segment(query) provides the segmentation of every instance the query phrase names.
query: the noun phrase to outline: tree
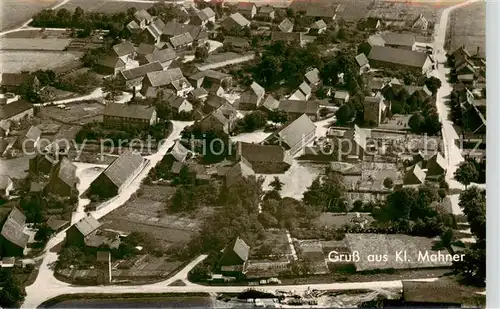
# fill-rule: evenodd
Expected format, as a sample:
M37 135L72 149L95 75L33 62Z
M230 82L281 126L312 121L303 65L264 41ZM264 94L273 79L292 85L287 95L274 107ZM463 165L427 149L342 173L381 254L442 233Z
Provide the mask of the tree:
M433 250L439 250L446 249L450 254L454 255L455 253L453 247L465 247L464 243L461 241L456 239L452 229L450 228L446 230L440 235L440 240L433 246Z
M279 178L280 177L275 176L273 180L270 184L270 185L273 189L273 190L278 192L281 191L284 184Z
M425 84L427 87L432 93L434 95L436 94L438 90L441 86L442 85L441 80L433 76L431 76L425 80Z
M394 185L393 181L390 177L386 177L383 182L384 187L388 188L386 189L391 189Z
M123 80L117 77L111 77L103 80L103 91L108 93L108 95L113 102L114 102L116 97L122 94L122 92L125 88L125 84Z
M354 117L354 113L352 109L349 104L344 104L337 110L335 114L337 122L342 125L343 125L351 121L352 121L353 117Z
M477 181L479 177L479 173L475 166L472 162L468 161L461 162L458 168L455 172L454 175L454 179L458 181L465 186L466 190L469 184L473 182L477 182Z
M416 133L420 133L424 125L425 121L425 119L421 112L415 112L410 118L408 122L408 124L411 130Z
M325 99L327 96L327 92L325 87L321 86L322 87L319 87L315 94L318 99Z
M368 42L362 42L362 43L358 45L358 53L362 53L366 55L367 57L370 52L372 47L371 46Z
M13 275L10 269L2 268L0 270L0 285L2 288L0 291L0 306L7 308L19 308L20 304L24 299L26 294L25 290L21 283L19 283Z
M199 61L203 61L208 57L209 53L209 44L207 43L200 46L196 47L195 54L195 59Z

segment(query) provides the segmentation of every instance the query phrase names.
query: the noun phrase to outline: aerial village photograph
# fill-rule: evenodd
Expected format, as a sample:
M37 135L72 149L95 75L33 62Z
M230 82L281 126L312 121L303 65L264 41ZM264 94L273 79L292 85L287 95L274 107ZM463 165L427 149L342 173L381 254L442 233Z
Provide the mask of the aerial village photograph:
M0 27L0 308L309 308L486 307L486 113L485 2L480 0L258 0L245 2L228 0L2 0Z

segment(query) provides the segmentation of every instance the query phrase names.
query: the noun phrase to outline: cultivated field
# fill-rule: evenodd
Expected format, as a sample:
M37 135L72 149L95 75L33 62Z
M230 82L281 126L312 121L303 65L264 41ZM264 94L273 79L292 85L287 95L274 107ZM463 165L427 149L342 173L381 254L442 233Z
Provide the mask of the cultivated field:
M450 28L448 33L450 42L449 46L450 50L454 50L464 44L468 51L475 54L479 46L481 56L485 56L485 45L486 39L485 35L486 19L486 2L480 2L461 8L455 10L451 13L450 22Z
M12 51L0 50L0 71L2 72L15 73L23 71L35 71L39 69L53 69L70 64L72 62L78 60L82 53L71 52L73 53L63 52L16 51Z
M0 13L0 30L6 30L17 27L21 25L25 22L29 20L33 15L37 13L43 9L50 8L59 3L63 0L2 0L0 3L1 12Z
M129 8L134 7L138 9L146 9L154 5L150 3L130 2L124 2L104 0L72 0L66 4L61 7L73 11L78 7L80 7L86 11L90 11L106 13L112 13L121 11L125 11Z
M71 123L80 124L94 121L102 121L102 113L104 106L98 103L81 103L79 104L74 104L68 105L69 110L62 109L55 106L46 106L41 109L41 114L48 117L60 122L65 123Z
M70 44L70 39L35 39L13 38L2 38L0 41L0 46L2 50L19 50L42 51L63 51Z

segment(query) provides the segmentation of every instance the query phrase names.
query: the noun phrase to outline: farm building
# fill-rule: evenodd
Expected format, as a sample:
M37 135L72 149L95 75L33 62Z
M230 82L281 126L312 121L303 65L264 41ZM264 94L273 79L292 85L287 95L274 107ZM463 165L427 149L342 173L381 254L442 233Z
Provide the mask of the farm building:
M133 89L141 86L143 80L147 73L158 71L163 71L163 66L157 61L155 62L146 64L130 69L121 71L118 77L125 82L126 89Z
M225 249L222 257L220 261L221 268L221 272L225 275L240 275L244 273L246 264L249 256L250 248L241 238L237 237L237 238L227 245Z
M21 256L23 255L30 236L24 233L26 217L21 211L14 207L10 212L6 219L3 223L0 235L0 256L8 257L9 256Z
M401 33L388 32L383 34L382 37L384 40L384 46L393 48L409 50L415 50L416 46L416 40L415 35L411 34Z
M227 31L237 30L250 25L250 21L245 18L242 14L238 13L233 13L235 14L232 14L221 22L221 27L225 29Z
M63 157L53 168L50 176L49 183L45 186L44 191L47 193L58 195L62 197L71 197L78 194L77 186L78 182L78 179L76 175L76 167L67 157Z
M404 68L419 74L424 74L433 68L433 64L427 53L425 53L382 46L373 46L367 58L368 58L371 68L390 68L399 69Z
M260 18L267 20L274 20L275 16L275 11L273 6L269 5L264 5L258 8L257 16Z
M286 112L289 116L293 118L297 118L304 114L306 114L311 120L316 121L319 117L319 113L320 105L319 101L311 100L307 101L295 100L281 100L276 110L279 111Z
M272 95L268 95L261 105L261 108L265 111L273 111L277 109L279 105L279 101L275 99Z
M304 75L305 79L309 84L311 86L315 86L319 84L321 80L319 76L319 71L317 68L313 68Z
M145 56L150 54L159 51L159 49L156 45L152 44L144 43L140 43L136 51L137 56L136 59L139 63L141 65L143 65L147 63Z
M96 195L102 198L109 198L116 195L129 183L139 170L143 168L145 161L139 153L128 150L124 152L107 167L91 184L89 190L90 195Z
M237 6L237 11L242 15L246 17L246 18L253 19L257 12L257 8L255 4L251 2L239 2Z
M200 26L206 26L207 23L210 22L214 23L216 19L216 15L214 11L209 7L207 7L201 10L193 10L195 9L190 10L190 19L189 23L193 25Z
M239 52L245 51L249 49L250 48L250 44L248 40L243 38L231 36L226 36L223 42L224 47L225 47L234 51Z
M293 162L293 158L286 152L284 148L276 145L265 145L240 142L237 145L237 149L236 158L238 159L242 157L246 159L251 165L256 174L276 174L283 173L289 169Z
M228 188L235 184L243 178L255 176L255 173L251 164L244 158L240 156L239 160L227 169L224 175L224 185Z
M104 75L117 75L119 71L125 70L126 66L126 62L125 62L121 59L115 56L106 55L108 56L104 56L98 60L94 69L97 72Z
M163 97L166 102L168 102L171 108L174 113L186 112L190 112L193 108L193 105L185 98L178 96L172 91L167 89L163 93L164 97Z
M222 72L211 70L205 70L195 73L187 78L195 88L199 88L203 87L206 88L210 88L214 85L224 85L222 84L229 85L232 79L231 75Z
M119 128L133 125L146 128L157 123L157 117L156 110L154 106L131 104L108 103L103 110L103 122L106 127L110 127Z
M385 118L387 107L384 101L383 96L377 96L373 97L365 97L363 104L364 106L364 121L369 124L374 125L380 125Z
M33 117L34 111L33 104L27 101L23 100L19 100L6 104L0 106L0 122L4 123L7 122L17 122L21 120L26 117Z
M265 139L263 143L267 145L275 145L284 147L289 155L293 156L302 150L315 139L316 126L306 114L302 115Z
M161 89L165 89L169 88L175 91L176 95L184 97L192 90L194 89L191 85L183 75L182 71L178 68L174 68L172 69L168 69L164 71L158 71L147 73L144 79L142 84L141 93L146 96L154 96L157 91Z
M443 156L439 153L437 153L427 161L426 167L427 169L427 175L430 176L439 176L445 173L446 171L446 165L447 167L446 161Z
M206 42L208 38L208 33L202 29L202 27L194 25L174 22L167 22L162 31L161 40L167 42L172 37L184 34L188 32L193 40L193 43L202 44Z
M200 120L200 126L204 131L211 130L223 132L227 134L231 132L233 128L236 121L236 116L237 112L230 104L226 102L214 110L204 118Z
M177 56L175 50L171 48L167 48L149 54L145 56L145 59L147 63L151 63L158 62L162 65L164 71L165 70L166 70L175 59Z
M121 60L125 63L126 63L130 60L134 59L136 55L136 51L134 46L131 42L126 41L125 42L114 45L112 48L111 56L115 57Z
M239 103L239 109L248 110L257 109L259 106L265 94L265 89L261 86L255 82L254 83L253 81L248 90L241 94L240 100Z
M29 73L2 73L1 75L0 85L4 90L13 92L17 92L20 86L25 85L23 84L33 83L33 85L39 85L39 82L37 78Z

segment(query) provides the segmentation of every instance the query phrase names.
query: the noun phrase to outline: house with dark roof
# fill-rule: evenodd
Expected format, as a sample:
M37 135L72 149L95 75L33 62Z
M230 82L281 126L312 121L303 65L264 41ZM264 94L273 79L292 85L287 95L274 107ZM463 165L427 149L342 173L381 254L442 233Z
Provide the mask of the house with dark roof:
M383 38L385 42L384 46L393 48L409 50L415 50L416 46L416 39L414 34L404 33L400 33L389 32L382 34L382 38Z
M106 75L117 75L119 71L125 70L126 66L126 62L124 61L120 58L116 56L111 55L107 55L98 59L98 60L94 68L95 71L101 74Z
M249 19L253 19L257 12L257 8L254 2L238 2L237 9L238 12L242 15Z
M89 190L89 196L96 195L102 198L110 198L117 195L121 190L124 187L129 183L137 173L139 171L143 168L145 161L139 153L135 151L130 151L128 150L124 152L107 167L91 184Z
M26 216L14 206L3 223L2 228L0 234L0 256L8 257L13 256L22 256L23 254L29 239L29 235L24 232L25 225L26 221Z
M135 21L140 28L143 29L147 27L153 20L154 18L145 10L138 10L140 11L136 11L133 15L133 21Z
M403 180L403 184L406 185L420 185L424 183L426 178L426 172L421 168L419 164L415 164L407 170Z
M367 57L372 68L386 68L399 69L404 68L419 74L424 74L432 69L433 64L427 53L419 52L382 46L373 46L368 56Z
M149 54L145 56L145 59L147 63L151 63L158 62L162 65L163 69L163 70L168 69L171 63L175 60L177 56L175 50L171 48L166 48Z
M207 99L209 93L204 89L206 88L196 88L189 93L188 96L191 100L197 100L203 102Z
M248 40L244 38L231 36L226 36L223 42L223 46L229 50L239 52L248 50L250 48L250 44Z
M364 108L364 122L373 125L379 125L385 120L387 109L383 96L379 95L372 97L365 97L363 102Z
M339 6L338 4L336 5L323 6L317 5L311 5L307 7L305 15L309 17L318 18L324 19L325 20L329 22L335 20L337 12Z
M193 110L193 106L186 98L178 96L172 91L167 89L163 91L163 100L167 102L174 113L187 112L189 112Z
M178 96L185 97L190 91L194 89L191 85L183 75L182 71L178 68L174 68L172 69L168 69L164 71L159 71L147 73L143 81L141 91L142 94L148 96L147 94L151 91L156 92L161 89L171 89L175 91Z
M56 156L50 153L45 153L41 154L38 154L34 157L29 160L29 172L30 176L49 175L52 170L53 166L57 164L58 160L57 160Z
M39 85L40 83L36 77L29 73L1 73L0 76L1 80L0 81L0 86L6 91L13 92L17 92L22 85L32 83L35 85Z
M239 275L244 274L250 251L250 247L239 237L231 242L225 247L220 263L221 267L221 271L223 275Z
M294 156L301 151L315 139L316 126L306 114L303 115L292 121L266 138L263 143L265 145L275 145L284 147L290 156Z
M224 175L224 185L228 188L232 186L240 181L249 177L254 177L255 173L253 169L251 164L244 158L240 156L239 160L227 169Z
M161 41L161 37L163 33L163 29L165 26L164 22L159 18L154 18L154 19L146 28L143 32L145 34L146 38L146 42L152 44L159 44Z
M127 41L117 44L112 47L111 56L113 56L120 59L126 64L128 60L132 60L134 59L136 55L136 51L134 46L131 42Z
M239 105L239 109L247 110L251 110L256 109L259 107L262 100L265 94L265 89L261 86L255 82L252 82L252 83L247 91L243 92L240 97Z
M97 232L97 231L101 226L101 224L93 215L89 214L70 227L66 232L66 243L72 246L78 246L80 247L85 245L85 240L90 237Z
M227 31L237 30L242 28L245 27L249 27L250 25L250 21L246 19L243 15L238 12L233 14L232 14L221 22L221 27Z
M313 121L318 120L319 116L320 102L315 100L301 101L303 100L281 100L276 110L287 113L291 118L297 118L304 114L305 114Z
M208 39L208 33L202 29L202 27L190 24L186 24L174 22L167 22L163 28L162 33L161 40L166 42L170 40L170 38L176 36L184 34L188 32L193 40L193 43L201 44L205 43Z
M288 154L283 147L276 145L265 145L241 142L238 142L237 146L236 159L238 160L242 157L246 159L251 165L255 173L262 174L276 174L283 173L289 169L293 162L293 157Z
M147 63L145 56L158 51L159 51L159 49L156 45L152 44L144 43L140 43L136 50L137 57L136 58L140 65L143 65Z
M6 199L9 198L11 190L12 192L14 188L13 186L13 182L11 178L7 175L0 175L0 198Z
M200 120L199 125L203 131L217 131L224 132L228 135L232 130L236 121L237 112L231 104L225 102L202 119Z
M31 151L35 149L41 136L41 130L35 126L31 126L30 128L21 132L21 133L16 139L12 147L22 151L27 150Z
M258 8L257 17L264 20L270 20L270 21L274 20L275 16L275 11L273 6L269 5L264 5Z
M181 34L170 37L169 41L172 47L177 50L178 49L189 47L193 45L194 40L189 32L186 32Z
M163 71L163 66L157 61L155 62L146 64L133 68L126 70L121 71L118 76L125 84L127 89L132 89L140 87L142 84L142 82L147 73L158 71Z
M190 15L190 19L189 23L193 25L200 26L205 26L209 22L215 23L216 15L214 11L209 7L207 7L201 10L192 9L189 11Z
M281 32L290 33L293 31L294 25L288 18L285 18L278 26L278 28Z
M426 167L427 169L427 176L438 176L442 175L446 173L446 168L447 166L446 161L443 156L439 153L437 153L427 161Z
M44 191L45 193L49 193L63 197L70 197L78 195L77 185L78 183L78 179L76 175L76 166L67 157L63 157L53 168L50 174L50 178L48 184L45 186Z
M157 114L154 106L134 104L108 103L103 110L103 122L106 127L119 128L132 125L146 128L157 123Z
M25 118L33 117L34 111L33 104L27 101L23 100L19 100L0 106L0 122L4 123L7 122L17 122Z
M214 85L222 85L224 84L228 86L231 84L232 79L231 75L222 72L209 69L209 70L200 71L188 77L188 79L192 85L196 88L201 88L201 87L209 89Z

